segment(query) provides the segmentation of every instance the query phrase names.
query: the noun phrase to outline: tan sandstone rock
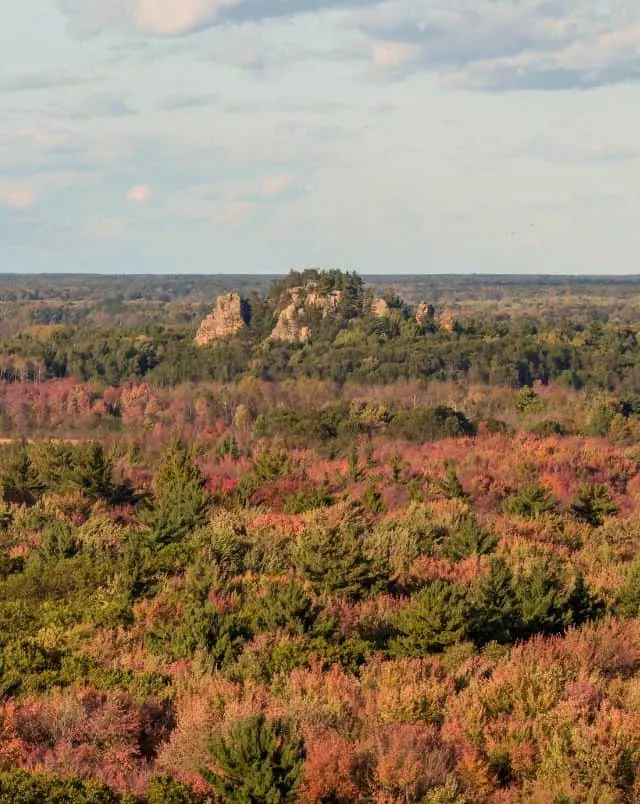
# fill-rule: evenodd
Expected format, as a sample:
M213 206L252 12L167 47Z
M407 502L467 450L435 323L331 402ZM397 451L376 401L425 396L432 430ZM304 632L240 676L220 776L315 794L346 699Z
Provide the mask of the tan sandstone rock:
M390 309L389 305L386 300L381 298L377 298L372 300L371 307L371 311L372 315L378 318L385 318L389 317L390 313Z
M425 302L422 302L417 305L415 318L416 322L420 325L424 324L425 321L434 317L435 311L434 307L432 305Z
M311 337L311 329L304 321L305 308L314 307L321 309L323 318L338 307L342 296L341 291L333 291L327 294L318 293L316 283L310 283L304 287L292 287L287 292L289 302L280 312L275 326L267 340L275 340L304 343Z
M237 293L223 294L217 298L215 307L212 313L203 320L196 335L195 343L201 347L215 341L236 335L249 323L249 312L247 304Z

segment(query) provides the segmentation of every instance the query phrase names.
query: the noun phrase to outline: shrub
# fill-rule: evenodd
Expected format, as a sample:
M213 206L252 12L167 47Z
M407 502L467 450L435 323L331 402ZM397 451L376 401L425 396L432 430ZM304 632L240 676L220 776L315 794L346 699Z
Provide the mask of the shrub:
M437 406L435 407L416 407L396 414L390 427L390 434L411 441L421 443L445 438L471 436L475 434L475 426L461 413L445 406Z
M116 804L121 800L115 793L106 786L95 782L85 782L78 779L61 779L40 774L32 774L22 770L0 773L0 804Z

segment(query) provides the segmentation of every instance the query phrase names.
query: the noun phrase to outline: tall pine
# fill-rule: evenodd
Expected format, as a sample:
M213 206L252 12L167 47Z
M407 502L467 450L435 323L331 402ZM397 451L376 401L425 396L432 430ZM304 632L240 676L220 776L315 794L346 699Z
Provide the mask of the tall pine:
M175 441L167 447L164 453L155 479L152 505L143 516L143 520L150 530L150 541L152 546L159 547L181 541L198 527L205 524L210 501L209 496L205 488L205 479L195 462L193 453L180 441Z
M294 800L296 790L301 780L305 751L302 738L296 734L289 722L278 717L268 721L262 713L236 723L227 737L217 736L212 739L209 747L212 769L202 769L201 774L222 800L228 804L280 804Z

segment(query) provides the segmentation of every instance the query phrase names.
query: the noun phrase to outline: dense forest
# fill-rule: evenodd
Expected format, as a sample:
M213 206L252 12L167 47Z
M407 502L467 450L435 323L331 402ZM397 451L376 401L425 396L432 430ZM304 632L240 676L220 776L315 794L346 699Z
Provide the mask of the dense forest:
M5 278L0 284L1 336L0 433L0 803L191 804L307 802L315 804L629 803L640 798L640 387L636 374L640 282L581 280L411 277L362 282L355 274L311 272L269 282L250 277L234 287L226 278ZM309 279L337 301L328 313L310 309L309 335L301 342L268 341L282 297ZM238 335L196 347L195 332L219 295L237 289L251 302L251 318ZM385 300L385 316L372 313L371 296ZM414 312L420 301L434 306L420 323Z
M413 278L364 282L353 273L306 271L277 281L250 276L232 286L232 278L169 277L124 279L45 277L0 282L0 378L6 382L75 379L112 385L144 380L155 386L175 387L184 383L235 382L250 377L273 382L304 378L378 385L403 380L442 381L521 387L538 382L577 389L584 388L631 394L638 383L640 364L635 318L640 297L640 283L587 280L492 281L457 277L447 292L445 278L420 281ZM314 335L303 343L264 339L275 319L272 300L292 285L311 277L331 288L335 282L346 291L338 309L320 320L318 313L308 312ZM253 311L251 325L243 337L229 338L205 350L194 344L195 331L220 292L231 288L244 292ZM375 316L363 301L367 294L380 296L390 308L387 316ZM428 301L434 313L417 322L409 302Z

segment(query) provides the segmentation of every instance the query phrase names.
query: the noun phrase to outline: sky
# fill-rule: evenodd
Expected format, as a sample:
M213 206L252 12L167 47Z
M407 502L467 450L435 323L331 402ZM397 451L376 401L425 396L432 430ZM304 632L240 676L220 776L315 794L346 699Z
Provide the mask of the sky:
M636 0L0 0L0 272L270 273L316 266L371 273L640 273L640 3Z

